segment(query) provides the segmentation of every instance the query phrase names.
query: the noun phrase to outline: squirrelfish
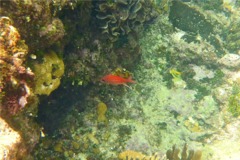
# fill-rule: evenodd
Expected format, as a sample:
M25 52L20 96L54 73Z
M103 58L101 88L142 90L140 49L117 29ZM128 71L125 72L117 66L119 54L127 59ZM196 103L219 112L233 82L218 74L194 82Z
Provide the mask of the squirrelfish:
M101 77L101 81L109 84L116 85L126 85L128 83L136 83L133 79L132 81L132 77L126 78L121 77L116 75L110 74L107 75L102 78Z

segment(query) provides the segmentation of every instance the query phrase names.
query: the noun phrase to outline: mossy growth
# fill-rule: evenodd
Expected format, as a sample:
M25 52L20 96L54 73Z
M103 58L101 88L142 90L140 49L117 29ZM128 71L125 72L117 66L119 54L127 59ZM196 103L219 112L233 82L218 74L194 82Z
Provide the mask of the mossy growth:
M41 63L36 62L38 63L33 64L34 68L35 78L35 88L34 92L35 94L44 95L48 95L57 88L60 84L60 79L64 72L64 64L62 59L58 57L56 53L53 51L49 51L51 52L47 53L44 55Z
M122 137L126 136L130 136L132 133L132 127L128 125L120 125L118 129L118 135Z
M201 82L210 84L212 86L220 85L223 81L224 75L223 71L222 71L219 69L214 69L216 70L214 74L214 77L212 78L203 78L201 81Z
M231 112L234 117L239 117L240 115L240 91L239 93L231 95L229 98L229 103L228 107L230 108L228 108L229 112Z

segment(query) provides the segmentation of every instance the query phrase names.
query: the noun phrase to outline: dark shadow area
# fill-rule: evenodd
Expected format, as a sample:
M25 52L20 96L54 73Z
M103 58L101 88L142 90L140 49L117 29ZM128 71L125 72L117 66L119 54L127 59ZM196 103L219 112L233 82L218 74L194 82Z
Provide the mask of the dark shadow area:
M42 97L41 102L39 105L38 118L39 123L44 127L44 133L48 134L49 135L53 135L56 130L61 127L62 122L63 122L68 114L73 108L74 104L79 103L84 99L83 93L84 93L83 89L78 87L69 86L65 86L65 87L60 86L57 90L56 89L51 95L46 97ZM83 108L79 108L79 112L83 111Z

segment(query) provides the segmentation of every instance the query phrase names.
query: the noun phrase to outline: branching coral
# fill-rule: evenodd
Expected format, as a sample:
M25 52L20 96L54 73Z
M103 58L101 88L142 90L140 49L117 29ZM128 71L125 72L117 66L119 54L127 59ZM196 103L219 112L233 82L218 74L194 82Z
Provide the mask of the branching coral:
M187 144L185 144L181 154L181 159L179 156L180 151L181 150L177 149L175 145L172 148L172 150L168 150L167 153L167 159L170 160L201 160L202 154L202 152L200 151L196 151L190 150L188 154L187 151Z
M161 156L157 154L156 154L152 156L148 156L139 152L134 151L130 150L126 150L126 151L120 153L118 157L121 160L126 160L131 159L136 160L134 159L143 160L164 160L162 159L171 160L201 160L202 154L202 152L200 151L196 151L190 150L188 154L187 152L187 144L184 145L181 155L181 159L179 156L180 150L176 148L175 144L171 149L167 151L166 156L162 155Z
M27 98L30 96L31 92L28 81L32 79L33 75L32 71L28 68L26 68L24 64L25 58L27 54L28 48L20 38L20 35L15 27L12 26L12 21L7 17L0 17L0 56L1 72L0 87L2 102L1 110L5 110L13 114L16 114L18 110L24 107L27 103Z

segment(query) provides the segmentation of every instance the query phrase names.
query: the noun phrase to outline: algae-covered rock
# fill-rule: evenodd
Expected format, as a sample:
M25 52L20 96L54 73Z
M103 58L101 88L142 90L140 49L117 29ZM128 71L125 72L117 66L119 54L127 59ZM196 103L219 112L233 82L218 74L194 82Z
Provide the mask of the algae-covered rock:
M60 84L60 79L64 72L64 64L62 60L62 59L59 58L55 52L51 51L50 52L50 53L45 54L43 58L43 62L41 63L36 63L34 64L35 78L35 83L36 83L34 92L36 93L34 94L44 95L42 94L48 95L57 88Z
M26 106L30 97L32 97L31 87L32 83L31 82L34 74L32 72L30 68L25 65L25 60L28 53L28 47L22 39L17 29L13 26L12 21L9 17L0 17L0 104L0 108L1 114L5 113L15 114Z
M174 27L181 29L181 30L192 34L190 35L183 36L185 37L187 41L192 42L190 41L195 41L194 38L200 35L203 39L206 39L209 43L215 47L216 51L219 56L224 54L225 53L222 42L217 38L215 31L217 27L219 27L218 21L214 21L210 18L207 18L207 16L201 10L186 3L179 1L173 1L171 6L169 15L169 19L172 23Z
M62 0L62 3L58 3L58 1L39 1L29 0L25 1L17 0L12 0L8 1L1 1L0 4L1 8L0 15L6 16L12 19L16 28L18 29L22 37L26 42L28 46L30 51L34 51L46 48L54 44L59 42L63 37L64 33L64 28L62 23L60 19L55 16L56 12L60 11L60 9L67 5L67 6L71 5L67 2Z
M234 94L229 97L229 112L231 112L234 117L236 117L240 116L240 104L239 100L240 96L240 93L236 93L238 94Z

